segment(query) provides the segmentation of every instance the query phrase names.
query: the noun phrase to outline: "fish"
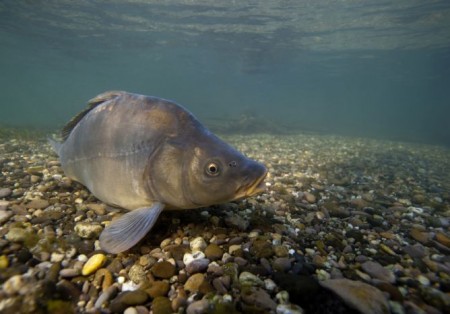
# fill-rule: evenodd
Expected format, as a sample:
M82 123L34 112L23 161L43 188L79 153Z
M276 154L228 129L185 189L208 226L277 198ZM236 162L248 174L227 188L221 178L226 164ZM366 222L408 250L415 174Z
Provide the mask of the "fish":
M101 249L109 253L116 254L132 248L149 233L163 210L183 210L204 207L239 200L265 191L264 180L268 171L263 164L247 157L214 134L201 124L197 118L181 105L171 100L121 91L108 91L97 96L90 100L86 108L73 118L62 128L60 140L48 139L58 156L63 170L66 176L82 184L99 200L113 207L125 209L126 213L110 222L100 234L99 241Z

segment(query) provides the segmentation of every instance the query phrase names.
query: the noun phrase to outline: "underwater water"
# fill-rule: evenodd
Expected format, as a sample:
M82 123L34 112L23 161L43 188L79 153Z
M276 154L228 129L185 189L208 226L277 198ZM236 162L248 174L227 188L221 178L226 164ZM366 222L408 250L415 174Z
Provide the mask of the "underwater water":
M0 4L0 59L1 125L56 129L81 110L89 99L106 90L122 90L168 98L181 103L207 124L220 125L241 117L256 117L254 125L246 126L243 131L311 131L334 134L394 139L450 146L450 3L446 1L311 1L245 1L219 2L211 0L187 1L22 1L2 0Z

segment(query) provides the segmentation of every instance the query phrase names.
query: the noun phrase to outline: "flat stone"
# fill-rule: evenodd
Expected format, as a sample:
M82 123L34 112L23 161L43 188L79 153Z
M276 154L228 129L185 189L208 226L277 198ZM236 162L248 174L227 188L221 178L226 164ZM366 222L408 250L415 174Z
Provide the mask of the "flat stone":
M201 285L204 283L205 279L204 275L202 273L198 273L189 277L184 285L184 289L193 293L198 291Z
M26 204L25 205L26 208L41 209L43 209L49 206L49 202L46 200L41 199L37 198L35 199L34 199L30 202Z
M436 235L436 240L440 243L449 248L450 248L450 239L447 235L442 232L437 232Z
M104 254L98 253L100 254L95 254L89 258L82 268L82 275L85 276L90 275L103 266L106 261L106 257Z
M205 258L201 258L203 259L198 259L194 260L186 266L186 270L189 274L200 273L198 272L203 272L207 269L210 262L210 260Z
M423 244L426 244L430 239L430 234L422 230L416 228L412 228L410 232L410 236L417 241Z
M160 296L166 296L170 288L170 286L168 282L164 281L156 281L152 282L149 288L145 289L145 290L149 296L153 298L153 299Z
M206 299L201 299L203 300L196 301L190 304L187 308L186 313L189 314L202 314L211 313L211 306L208 300Z
M0 210L0 225L8 221L13 215L14 214L10 211Z
M163 279L168 279L175 275L176 269L174 265L167 261L163 261L158 263L157 263L151 268L151 272L155 277Z
M321 286L333 292L341 298L346 304L362 313L369 314L386 314L390 313L388 301L382 292L378 289L372 286L359 281L355 281L347 279L332 279L328 280L322 281L319 282Z
M376 262L372 261L367 261L361 265L362 270L372 277L389 283L395 283L396 279L395 275L392 272L385 268L380 264Z
M96 223L80 222L75 225L74 230L77 234L79 236L82 238L89 239L94 239L98 238L101 232L103 231L103 227L100 224Z
M10 196L12 194L12 190L9 188L1 188L0 191L0 198L2 198Z
M250 272L244 271L239 276L239 283L243 286L264 286L264 282L258 277Z
M112 312L122 313L127 308L130 306L143 304L147 301L149 296L148 295L145 291L141 290L137 290L133 291L126 291L121 293L111 302L110 307L109 307Z
M173 310L172 311L171 301L166 297L156 297L152 302L152 313L155 314L172 314Z
M266 291L258 287L253 287L249 288L243 289L241 296L242 300L247 304L257 308L258 309L263 312L275 311L277 305Z
M223 251L217 244L213 243L211 243L206 247L205 252L206 257L211 260L218 260L222 258L224 252Z

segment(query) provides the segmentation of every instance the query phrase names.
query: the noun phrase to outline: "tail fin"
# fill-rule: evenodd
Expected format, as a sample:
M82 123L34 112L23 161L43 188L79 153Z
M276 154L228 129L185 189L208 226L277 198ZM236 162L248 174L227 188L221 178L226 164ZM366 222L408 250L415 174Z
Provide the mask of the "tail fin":
M48 142L52 147L55 152L59 157L61 149L63 143L62 143L58 141L53 138L48 137L47 140Z

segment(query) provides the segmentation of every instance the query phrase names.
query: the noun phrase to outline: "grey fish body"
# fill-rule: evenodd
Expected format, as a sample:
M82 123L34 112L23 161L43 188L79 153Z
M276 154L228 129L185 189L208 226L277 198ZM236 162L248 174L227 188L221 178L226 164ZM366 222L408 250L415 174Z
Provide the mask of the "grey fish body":
M91 100L87 109L74 118L63 131L65 140L56 147L63 170L67 176L83 184L100 200L113 206L121 207L131 211L114 221L105 229L100 238L101 247L108 252L116 253L128 249L140 240L151 229L162 209L184 209L200 207L221 203L252 195L261 191L266 171L264 166L246 157L221 140L201 125L195 117L180 105L164 99L121 92L107 92Z

